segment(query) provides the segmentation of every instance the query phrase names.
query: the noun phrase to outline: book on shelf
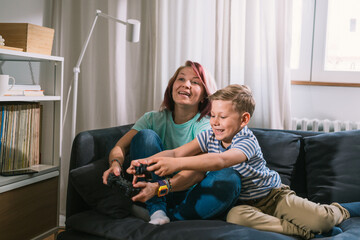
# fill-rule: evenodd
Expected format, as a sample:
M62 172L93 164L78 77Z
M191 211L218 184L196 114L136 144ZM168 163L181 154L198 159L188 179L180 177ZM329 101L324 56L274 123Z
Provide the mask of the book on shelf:
M4 96L44 96L44 90L42 90L40 85L15 85L5 93Z
M41 118L42 106L38 103L2 103L0 106L0 113L1 117L0 128L0 172L6 171L27 168L40 163L40 141L41 123L40 125Z
M32 84L27 84L23 85L19 84L15 84L11 89L16 90L41 90L41 86L40 85Z
M24 96L44 96L44 91L42 90L24 90Z

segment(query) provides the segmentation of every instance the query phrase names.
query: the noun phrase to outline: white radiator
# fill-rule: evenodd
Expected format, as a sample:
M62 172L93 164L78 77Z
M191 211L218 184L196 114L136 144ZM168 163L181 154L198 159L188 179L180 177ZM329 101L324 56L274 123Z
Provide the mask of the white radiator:
M335 132L342 131L355 130L359 130L360 128L360 122L342 121L336 120L332 121L327 119L321 120L317 119L297 118L292 118L292 130L312 131L315 132Z

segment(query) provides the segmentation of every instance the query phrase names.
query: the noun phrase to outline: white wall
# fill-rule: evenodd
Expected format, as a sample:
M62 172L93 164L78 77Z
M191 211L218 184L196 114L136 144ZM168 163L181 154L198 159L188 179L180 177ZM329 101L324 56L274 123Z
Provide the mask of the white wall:
M0 22L19 23L29 23L41 26L51 27L52 4L52 0L1 0L0 5ZM5 62L0 65L0 74L7 74L13 76L16 80L16 84L30 84L34 83L39 84L39 80L41 72L41 63L31 63L25 62L19 63ZM5 46L6 44L6 38L5 40Z
M46 27L50 27L51 23L51 8L52 0L1 0L0 5L0 22L11 22L26 23L30 23Z
M302 118L304 117L312 119L314 118L321 119L338 120L345 121L360 122L360 109L359 105L360 101L360 88L354 87L337 87L315 86L292 85L292 117Z

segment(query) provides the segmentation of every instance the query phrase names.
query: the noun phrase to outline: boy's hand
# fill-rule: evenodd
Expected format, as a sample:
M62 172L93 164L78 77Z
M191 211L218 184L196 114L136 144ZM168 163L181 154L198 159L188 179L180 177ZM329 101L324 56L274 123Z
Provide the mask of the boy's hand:
M170 157L157 157L149 160L148 161L149 166L147 168L148 171L153 171L156 175L160 176L164 176L169 175L177 171L181 170L180 167L178 159Z
M131 163L128 169L126 170L128 174L131 174L135 176L136 174L136 172L135 167L139 167L141 163L142 164L147 164L148 160L149 159L139 159L131 161ZM139 177L145 177L145 174L140 174L142 175L136 175Z

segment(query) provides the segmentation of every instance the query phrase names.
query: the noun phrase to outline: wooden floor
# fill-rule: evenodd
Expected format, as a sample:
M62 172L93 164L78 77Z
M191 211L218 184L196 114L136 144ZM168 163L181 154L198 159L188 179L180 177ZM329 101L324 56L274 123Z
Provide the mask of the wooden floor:
M51 234L53 235L44 238L41 240L56 240L56 234ZM64 231L64 229L60 229L59 228L58 233L62 231Z
M52 235L47 237L42 240L56 240L55 235L55 234Z

